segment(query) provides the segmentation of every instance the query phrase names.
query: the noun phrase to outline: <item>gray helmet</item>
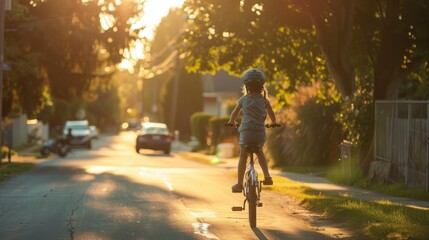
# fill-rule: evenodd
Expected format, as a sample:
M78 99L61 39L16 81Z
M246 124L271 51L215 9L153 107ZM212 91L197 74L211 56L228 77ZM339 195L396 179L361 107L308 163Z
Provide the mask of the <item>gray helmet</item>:
M265 83L266 77L265 75L260 69L256 68L252 68L244 72L242 79L244 85L262 85Z

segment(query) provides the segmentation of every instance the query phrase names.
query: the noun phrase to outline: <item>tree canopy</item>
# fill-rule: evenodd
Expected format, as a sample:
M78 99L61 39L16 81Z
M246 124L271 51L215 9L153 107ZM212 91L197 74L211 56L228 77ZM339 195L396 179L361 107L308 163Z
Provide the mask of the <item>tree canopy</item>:
M312 85L319 81L326 83L333 82L341 97L335 97L332 101L341 103L341 110L336 114L335 121L339 122L343 130L342 137L352 141L359 148L362 170L366 171L372 155L373 104L375 100L379 100L416 97L428 99L428 92L422 95L421 87L428 86L429 28L427 28L429 21L429 2L422 0L409 1L401 0L275 0L186 0L184 6L189 22L187 31L183 36L184 45L181 50L187 57L187 69L193 71L215 71L221 67L240 75L246 68L259 67L265 71L272 84L277 87L276 103L280 106L290 105L291 100L301 87ZM331 84L322 84L319 91L319 100L329 100L328 94L332 93Z
M429 31L426 25L429 21L427 2L423 0L409 1L394 0L358 1L326 0L322 1L282 0L277 1L263 0L243 0L239 1L219 0L187 0L184 6L191 23L187 32L184 36L185 46L183 51L188 53L189 65L188 69L193 70L212 71L220 67L227 67L238 74L252 66L258 66L264 69L271 79L279 81L283 88L293 91L298 83L309 83L317 79L328 81L332 78L343 97L351 96L356 89L356 81L370 79L374 84L374 99L387 99L396 98L396 93L399 87L412 74L422 82L422 71L427 73L428 45Z
M182 9L172 9L167 16L162 19L155 31L154 38L150 44L150 49L146 71L143 90L144 104L146 110L146 114L158 114L152 110L159 109L159 120L164 122L169 125L170 130L179 130L182 138L186 138L190 137L190 116L194 113L202 110L203 106L203 99L201 75L186 72L178 54L178 49L180 44L179 37L184 31L186 25L184 15Z
M48 0L38 0L32 1L18 0L13 2L12 11L7 13L6 20L6 28L14 30L5 34L5 60L11 63L13 69L5 74L6 91L5 96L10 104L14 103L16 107L21 107L23 111L31 115L40 111L44 104L49 103L49 95L60 99L67 100L75 96L82 97L89 91L91 84L104 82L93 80L109 77L115 69L115 65L122 60L124 51L132 45L141 29L135 29L130 25L143 14L144 0L138 1L117 1L113 0L95 1L66 0L62 1Z

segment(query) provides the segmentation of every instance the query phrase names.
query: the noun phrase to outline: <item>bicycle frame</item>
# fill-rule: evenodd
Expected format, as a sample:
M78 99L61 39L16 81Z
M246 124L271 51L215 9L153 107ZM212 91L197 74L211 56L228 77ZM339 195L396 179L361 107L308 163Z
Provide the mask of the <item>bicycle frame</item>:
M248 203L249 221L250 225L252 228L256 227L256 207L262 207L262 203L260 201L260 193L262 189L262 181L258 181L258 175L257 171L254 166L255 159L254 157L256 152L254 151L255 147L260 148L256 145L253 145L253 149L247 151L249 154L250 160L247 166L245 173L243 191L245 198L244 202L242 207L232 207L232 211L241 211L245 210L246 201ZM250 146L249 149L252 149Z
M249 223L252 228L256 227L256 207L262 207L263 205L260 201L260 194L262 190L262 185L263 181L258 181L258 174L254 166L255 161L254 156L260 151L262 151L260 146L256 144L249 144L245 146L245 151L249 154L250 160L247 165L244 177L244 181L243 192L245 199L242 207L232 207L232 211L241 211L245 210L246 201L249 206ZM280 127L280 124L266 124L265 127L268 128ZM238 127L240 124L232 123L228 123L224 126L234 127Z
M257 199L259 203L260 197L260 193L262 189L261 187L261 183L258 179L258 173L254 166L254 153L250 153L250 160L248 164L246 169L244 183L244 187L243 185L244 190L243 192L244 196L248 196L249 194L249 187L253 185L256 186L257 192Z

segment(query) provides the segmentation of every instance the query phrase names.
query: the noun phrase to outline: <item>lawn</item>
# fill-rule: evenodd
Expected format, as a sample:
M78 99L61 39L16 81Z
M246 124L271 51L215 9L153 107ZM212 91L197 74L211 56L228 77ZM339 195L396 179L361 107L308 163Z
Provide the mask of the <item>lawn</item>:
M416 209L395 204L388 201L372 202L358 200L348 197L327 194L304 186L299 183L285 178L275 177L275 185L267 189L286 194L290 196L300 203L304 207L313 211L321 212L330 218L343 223L347 228L358 231L367 238L372 239L426 239L429 234L429 211L425 210Z
M1 182L11 177L34 168L34 164L30 163L6 163L2 162L0 166L0 182Z

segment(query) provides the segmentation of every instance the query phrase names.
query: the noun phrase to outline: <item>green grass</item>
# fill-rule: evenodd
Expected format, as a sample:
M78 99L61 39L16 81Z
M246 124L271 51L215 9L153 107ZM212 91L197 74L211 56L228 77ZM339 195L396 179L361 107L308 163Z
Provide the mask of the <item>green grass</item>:
M216 165L222 162L220 158L214 155L206 155L206 156L195 154L191 152L181 152L176 154L185 158L192 159L199 162L209 164Z
M363 239L426 239L429 234L429 211L402 206L386 201L372 202L359 200L344 196L328 194L305 186L299 183L283 177L274 177L275 186L263 188L265 189L282 193L292 197L304 207L310 210L323 213L330 219L343 223L348 229L359 232ZM289 171L301 173L310 173L327 178L334 182L346 184L351 182L354 185L362 188L392 195L424 200L429 200L428 193L421 191L407 189L403 186L399 185L383 185L374 183L362 177L358 171L351 171L351 174L345 178L343 170L340 165L333 167L298 167L283 169ZM187 156L195 160L195 156Z
M6 163L2 162L2 163L0 166L0 182L1 182L20 173L27 171L34 168L34 164L30 163Z
M403 184L399 183L393 184L382 184L374 182L362 176L359 171L357 166L353 165L352 164L351 171L347 172L344 170L340 164L334 166L328 167L316 167L314 166L288 167L281 170L285 171L294 172L304 174L311 174L322 177L326 178L332 182L346 185L350 185L364 189L376 192L398 197L402 197L425 201L429 201L429 193L419 189L412 189L408 188Z
M357 230L365 237L371 239L426 239L429 234L429 211L416 209L397 205L388 201L372 202L358 200L347 197L327 194L304 186L299 183L284 178L274 177L275 185L266 189L289 195L297 201L303 206L310 210L324 213L327 216L339 222L341 222L350 229Z
M404 184L399 183L393 184L382 184L371 181L360 174L357 167L352 166L351 176L346 177L340 165L331 167L324 177L325 177L331 181L338 183L351 185L372 191L382 193L393 196L409 198L417 200L429 201L429 193L425 192L424 190L407 188Z

